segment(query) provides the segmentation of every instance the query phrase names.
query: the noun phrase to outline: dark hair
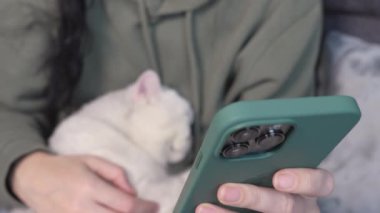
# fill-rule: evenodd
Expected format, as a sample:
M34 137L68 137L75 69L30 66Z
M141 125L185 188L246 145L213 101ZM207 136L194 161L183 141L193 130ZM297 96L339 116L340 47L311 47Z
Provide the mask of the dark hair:
M49 83L47 89L47 95L49 103L49 117L53 125L57 122L57 116L59 111L65 108L70 101L76 86L79 81L83 67L84 43L87 34L86 13L86 0L57 0L60 18L60 22L57 35L52 44L52 50L48 59L47 63L49 67Z

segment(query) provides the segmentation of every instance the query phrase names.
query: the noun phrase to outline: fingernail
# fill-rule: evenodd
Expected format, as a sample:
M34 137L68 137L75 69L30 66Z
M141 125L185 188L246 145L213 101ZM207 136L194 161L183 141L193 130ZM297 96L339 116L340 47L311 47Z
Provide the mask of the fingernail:
M229 186L223 186L221 190L221 200L227 202L231 203L232 202L236 202L240 200L241 194L241 189L239 187Z
M213 207L209 205L202 205L198 207L196 211L196 213L214 213L218 211Z
M279 187L283 189L287 189L291 188L294 184L295 183L295 179L294 175L290 174L280 174L279 176L278 174L277 182Z

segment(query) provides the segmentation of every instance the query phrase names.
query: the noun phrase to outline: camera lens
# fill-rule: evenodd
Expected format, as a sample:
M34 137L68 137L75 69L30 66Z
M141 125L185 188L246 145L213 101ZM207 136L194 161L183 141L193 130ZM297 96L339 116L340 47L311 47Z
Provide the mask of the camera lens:
M251 140L256 137L259 133L259 130L257 128L253 127L254 128L245 128L240 130L236 132L232 135L232 140L235 142L239 143L243 142L247 142Z
M244 142L240 143L234 143L227 145L223 148L222 153L223 157L230 158L238 157L247 154L249 151L249 143L247 142Z
M261 136L257 139L257 144L259 147L260 151L267 151L272 149L276 147L280 144L284 142L286 137L282 131L277 129L268 129L266 133Z

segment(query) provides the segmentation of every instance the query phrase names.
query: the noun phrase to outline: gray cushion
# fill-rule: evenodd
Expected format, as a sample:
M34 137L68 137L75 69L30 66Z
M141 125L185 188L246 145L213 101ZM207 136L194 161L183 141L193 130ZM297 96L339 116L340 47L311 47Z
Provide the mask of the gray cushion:
M325 22L325 29L327 33L332 30L336 30L359 37L368 41L373 42L380 43L380 0L324 0Z

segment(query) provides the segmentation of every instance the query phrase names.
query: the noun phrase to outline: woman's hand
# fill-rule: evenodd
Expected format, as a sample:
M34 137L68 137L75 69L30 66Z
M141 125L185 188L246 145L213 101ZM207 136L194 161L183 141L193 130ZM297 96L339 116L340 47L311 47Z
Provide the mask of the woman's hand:
M40 152L36 152L26 157L19 162L15 169L12 180L12 187L14 192L23 202L34 210L39 213L49 213L53 212L62 213L89 212L106 213L119 212L117 213L157 212L157 205L151 202L138 199L134 190L130 185L122 169L109 162L97 157L87 156L66 156L52 155Z
M312 212L320 212L319 208L316 202L318 197L328 195L333 189L334 182L331 174L325 170L317 169L283 169L275 174L273 178L273 184L275 189L272 189L245 184L234 184L230 183L222 185L219 189L217 195L220 202L226 205L254 210L266 213L267 212L297 213ZM196 213L223 213L232 212L210 204L201 204L196 208Z

